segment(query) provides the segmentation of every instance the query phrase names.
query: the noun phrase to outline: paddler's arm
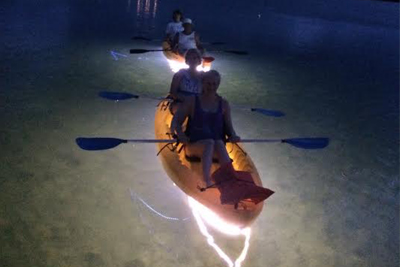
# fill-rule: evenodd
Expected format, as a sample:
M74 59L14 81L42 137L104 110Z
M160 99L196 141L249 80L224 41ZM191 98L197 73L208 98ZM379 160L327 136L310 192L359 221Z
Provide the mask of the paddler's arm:
M185 100L184 96L180 95L178 92L179 88L182 78L183 74L181 72L177 72L173 77L171 84L169 95L170 94L174 100L177 100L181 102Z
M176 33L174 37L173 35L172 42L171 47L172 51L176 53L178 50L179 37L179 33Z
M166 29L165 34L165 38L164 40L170 43L171 43L172 39L171 41L172 38L171 37L171 31L170 27L171 29L170 23L168 23Z
M194 102L194 97L188 97L183 103L179 105L179 107L172 120L171 125L171 129L170 129L172 133L177 135L177 137L180 142L185 144L189 142L189 139L183 131L182 129L182 125L186 118L187 117L192 113L192 110Z
M224 124L225 124L228 137L228 141L235 143L240 141L240 137L236 135L236 133L233 127L233 123L232 123L230 107L228 101L227 101L224 99L223 98L222 107L223 108Z

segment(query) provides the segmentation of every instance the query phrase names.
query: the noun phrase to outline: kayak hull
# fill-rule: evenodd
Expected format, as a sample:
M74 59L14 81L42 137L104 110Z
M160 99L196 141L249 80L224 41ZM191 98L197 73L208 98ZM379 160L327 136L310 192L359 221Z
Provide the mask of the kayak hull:
M221 204L219 190L213 188L202 192L197 187L203 179L202 173L201 162L196 162L188 161L183 148L179 153L180 145L173 152L171 144L166 147L167 143L160 143L157 145L160 152L159 157L166 172L173 182L185 193L211 210L226 222L241 227L249 226L258 216L263 208L263 202L256 204L246 201L236 209L233 205ZM241 145L235 145L228 143L227 148L230 157L233 161L233 167L238 171L245 171L250 173L255 185L262 186L260 177L254 164ZM162 100L158 106L155 116L155 135L156 139L171 139L170 132L170 124L172 119L172 115L169 110L170 101L166 100ZM212 169L212 173L220 167L218 163L213 163Z
M166 41L165 40L162 44L163 53L165 57L169 60L176 62L183 65L185 62L185 58L179 54L171 51L172 49L170 43ZM211 68L212 62L206 61L208 60L203 60L202 63L202 67L203 69L207 69L209 70Z

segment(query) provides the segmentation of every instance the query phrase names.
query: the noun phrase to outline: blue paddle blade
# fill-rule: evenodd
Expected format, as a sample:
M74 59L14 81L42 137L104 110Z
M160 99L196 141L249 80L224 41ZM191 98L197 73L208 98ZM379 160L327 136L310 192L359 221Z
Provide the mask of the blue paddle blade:
M292 139L283 139L282 141L283 143L287 143L296 147L306 149L321 149L326 147L329 143L329 138L294 138Z
M224 45L227 43L223 42L212 42L209 44L214 45Z
M102 137L96 138L88 138L80 137L76 139L76 142L79 147L84 150L94 151L99 150L104 150L113 148L121 144L122 143L127 143L127 140L115 138L100 138Z
M139 96L137 95L132 94L128 93L120 92L115 92L103 91L99 93L99 96L103 98L116 101L121 100L125 100L133 98L139 98Z
M140 36L136 36L131 38L134 40L141 40L148 41L152 41L152 39L146 37Z
M279 117L285 116L285 114L283 112L274 110L269 110L261 108L251 108L251 111L260 113L261 114L268 116Z

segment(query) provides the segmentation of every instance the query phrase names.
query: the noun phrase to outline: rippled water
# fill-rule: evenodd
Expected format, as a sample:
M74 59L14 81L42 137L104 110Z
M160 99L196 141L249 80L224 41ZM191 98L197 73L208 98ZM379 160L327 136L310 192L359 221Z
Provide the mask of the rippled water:
M250 52L248 57L219 52L208 52L217 59L213 67L223 74L219 93L235 104L279 110L288 114L282 118L273 118L238 110L233 110L234 122L238 134L245 138L283 138L324 136L332 138L330 146L323 150L307 151L279 144L251 145L246 146L261 175L264 185L277 192L267 202L263 212L254 224L249 253L244 266L397 266L399 246L399 176L399 127L398 4L372 1L328 2L255 1L250 5L243 1L178 1L173 3L159 0L103 1L72 1L6 1L0 4L0 27L2 34L0 56L0 131L1 135L0 210L0 261L2 266L225 266L200 233L188 207L186 197L172 184L155 155L157 151L153 145L127 145L103 152L87 152L79 149L74 141L77 136L109 136L127 138L154 138L154 112L157 101L149 99L110 102L96 96L99 91L106 90L161 96L166 95L173 74L161 53L129 54L129 48L160 49L160 42L133 41L130 37L139 36L160 39L173 9L179 6L193 20L203 40L208 42L225 41L227 45L207 48L209 50L242 50ZM243 239L216 234L216 240L232 257L240 253ZM183 220L169 220L152 211L148 206L167 217ZM112 51L126 56L112 56Z

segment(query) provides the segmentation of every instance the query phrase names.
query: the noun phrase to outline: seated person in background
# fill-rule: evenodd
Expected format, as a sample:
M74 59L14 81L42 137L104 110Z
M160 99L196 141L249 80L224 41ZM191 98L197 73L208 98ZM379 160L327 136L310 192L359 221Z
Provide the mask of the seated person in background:
M181 105L173 118L171 125L171 131L176 134L179 141L185 145L185 152L188 154L201 155L204 184L207 187L212 185L210 172L211 168L213 155L216 154L221 166L232 163L225 147L225 134L228 134L228 142L237 142L241 140L234 131L231 119L229 103L216 93L220 83L220 76L217 71L212 70L203 74L202 81L202 92L200 95L187 97ZM188 116L189 120L186 132L182 132L182 124Z
M173 39L177 33L183 31L183 28L181 20L183 16L182 12L180 10L176 10L173 12L172 19L173 17L173 22L168 23L166 30L166 35L165 40L169 42L170 43L172 43Z
M177 102L183 102L185 98L191 95L197 95L201 93L202 89L202 85L201 76L203 72L199 72L196 68L201 64L201 58L200 54L197 49L189 49L185 55L185 59L186 63L190 67L187 69L182 69L175 73L173 77L170 89L170 97L175 100L174 106L175 104L175 108L171 107L171 111L176 111L177 106L176 105Z
M200 42L199 36L194 30L193 32L193 27L192 20L188 18L185 18L182 23L182 25L184 29L183 31L176 34L175 36L172 44L173 50L181 55L184 55L187 50L192 49L198 49L202 55L203 53L204 55L204 49L202 46Z

